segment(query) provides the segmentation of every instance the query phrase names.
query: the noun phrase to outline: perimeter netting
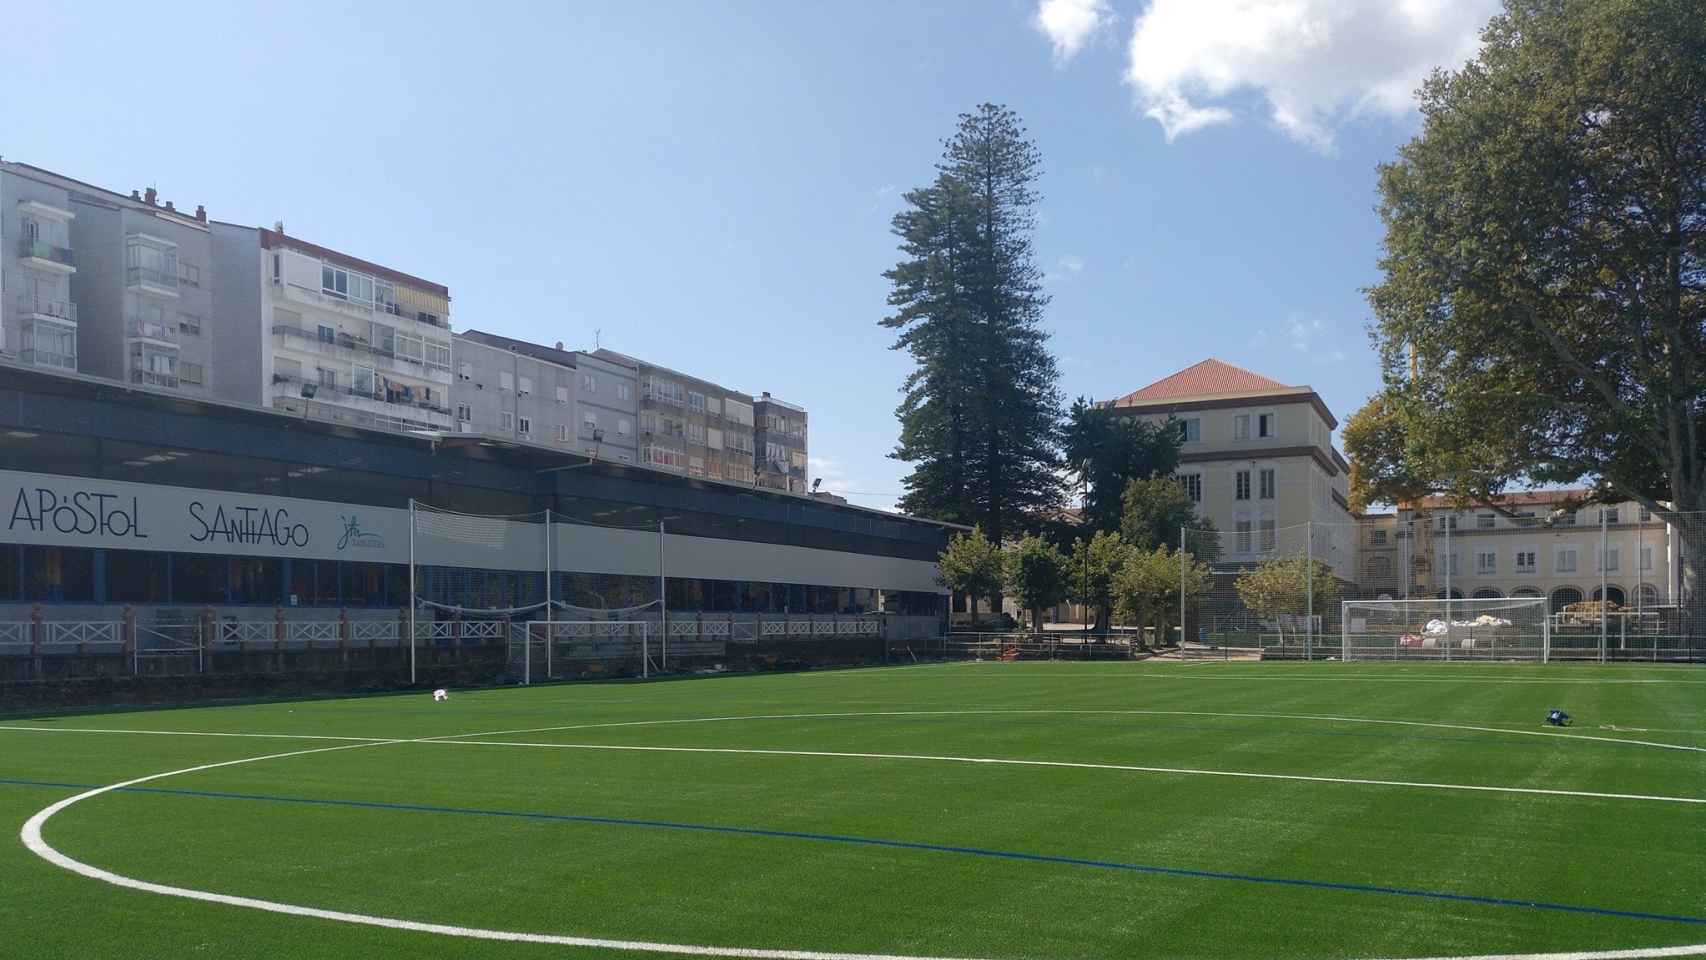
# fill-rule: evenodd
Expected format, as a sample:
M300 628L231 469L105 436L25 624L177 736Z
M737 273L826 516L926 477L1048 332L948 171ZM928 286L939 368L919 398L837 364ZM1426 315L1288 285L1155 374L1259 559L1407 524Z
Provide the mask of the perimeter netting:
M1340 645L1344 660L1521 660L1545 662L1550 654L1550 621L1545 598L1390 600L1350 600L1341 602Z

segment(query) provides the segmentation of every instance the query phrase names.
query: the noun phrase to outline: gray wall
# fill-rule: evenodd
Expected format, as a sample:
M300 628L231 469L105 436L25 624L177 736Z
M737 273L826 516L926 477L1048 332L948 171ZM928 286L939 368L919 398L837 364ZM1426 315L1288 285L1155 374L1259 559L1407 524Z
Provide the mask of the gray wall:
M583 353L575 353L578 374L575 386L577 436L580 441L578 449L591 450L601 459L622 462L638 462L639 410L637 373L635 369ZM589 414L595 419L604 439L602 444L595 444L583 423ZM625 420L628 429L625 435L619 429Z
M261 291L267 277L257 228L215 222L212 226L211 260L212 264L212 305L209 320L203 329L217 329L211 336L217 340L219 370L214 379L214 394L218 399L253 404L262 403L263 350L262 343Z

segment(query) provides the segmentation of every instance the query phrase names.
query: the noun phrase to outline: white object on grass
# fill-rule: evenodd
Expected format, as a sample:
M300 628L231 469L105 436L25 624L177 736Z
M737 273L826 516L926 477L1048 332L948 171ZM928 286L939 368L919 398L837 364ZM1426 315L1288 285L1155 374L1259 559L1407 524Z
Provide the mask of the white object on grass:
M446 689L441 688L433 690L433 699L436 701L448 701L448 693Z

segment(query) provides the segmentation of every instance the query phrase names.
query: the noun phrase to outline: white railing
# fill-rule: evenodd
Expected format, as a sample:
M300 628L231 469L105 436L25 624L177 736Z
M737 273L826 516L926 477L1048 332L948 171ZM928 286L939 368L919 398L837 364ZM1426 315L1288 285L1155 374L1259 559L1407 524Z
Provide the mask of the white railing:
M399 631L397 622L389 620L362 620L350 622L350 635L352 642L370 643L374 641L392 641L398 638Z
M287 621L287 639L295 641L337 643L340 639L340 623L336 621Z
M0 622L0 644L27 644L29 640L29 623L20 621Z
M483 621L463 621L462 626L462 636L466 638L489 639L502 639L504 632L505 622L492 620Z
M774 620L767 620L762 622L761 627L761 634L766 637L775 636L785 636L788 631L789 623L786 621Z
M218 628L218 638L221 643L273 642L277 639L276 624L271 621L222 621Z
M74 621L72 622L49 622L44 624L44 643L49 645L99 643L121 643L121 623L117 621Z

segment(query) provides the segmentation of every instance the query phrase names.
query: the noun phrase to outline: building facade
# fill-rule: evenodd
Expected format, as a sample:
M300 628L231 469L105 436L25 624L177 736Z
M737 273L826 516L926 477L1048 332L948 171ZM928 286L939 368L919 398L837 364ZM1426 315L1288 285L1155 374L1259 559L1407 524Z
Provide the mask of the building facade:
M579 443L575 406L577 375L573 354L478 331L467 331L452 338L456 376L451 393L457 432L503 436L520 441L546 443L568 449L578 449Z
M754 456L756 480L758 486L794 493L808 493L808 446L807 415L804 408L773 397L766 391L754 402L755 452Z
M1106 404L1113 413L1160 425L1171 422L1181 438L1178 477L1201 514L1218 529L1219 561L1226 565L1248 565L1272 556L1310 553L1332 566L1342 580L1355 581L1357 528L1348 506L1348 463L1331 442L1338 421L1311 387L1287 385L1211 358Z
M1457 509L1437 497L1388 513L1362 518L1361 580L1364 595L1393 598L1461 598L1546 597L1552 613L1574 603L1604 599L1624 608L1646 608L1672 604L1679 593L1681 539L1676 531L1633 502L1564 509L1563 504L1586 497L1584 490L1515 492L1500 499L1497 507Z
M280 222L273 230L214 222L215 307L222 318L221 340L236 361L235 376L219 378L215 393L222 398L259 405L291 415L386 430L455 430L450 395L453 378L448 289L442 285L286 235Z
M691 476L751 485L754 481L755 427L752 397L714 383L607 350L597 350L592 356L615 363L633 365L639 382L639 420L640 462L653 468Z
M75 217L66 183L24 164L0 162L0 354L29 365L74 371L78 368L78 306L72 296L71 281L78 269L70 229Z
M597 460L621 463L641 463L639 429L640 419L638 365L599 355L576 351L574 356L578 374L575 395L577 418L576 422L578 447L581 452Z

